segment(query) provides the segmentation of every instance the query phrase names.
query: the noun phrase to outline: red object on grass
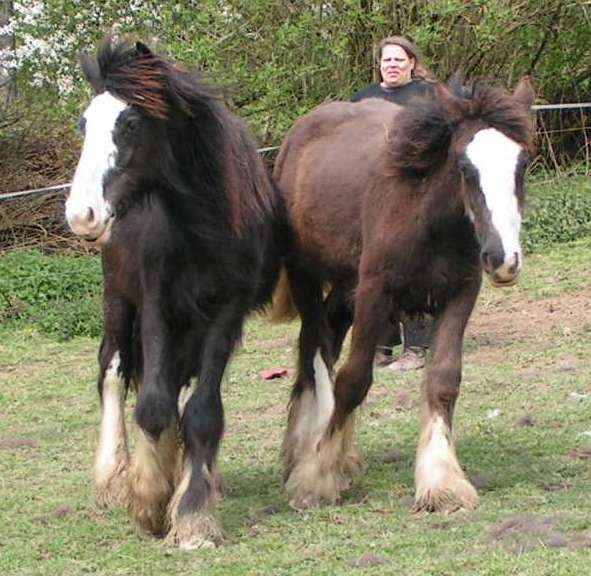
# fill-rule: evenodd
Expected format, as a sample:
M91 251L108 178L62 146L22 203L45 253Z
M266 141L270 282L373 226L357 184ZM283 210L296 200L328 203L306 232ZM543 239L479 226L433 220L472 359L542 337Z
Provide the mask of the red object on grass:
M288 370L285 368L274 368L272 369L264 370L259 373L259 378L263 380L270 380L274 379L283 378L288 375Z

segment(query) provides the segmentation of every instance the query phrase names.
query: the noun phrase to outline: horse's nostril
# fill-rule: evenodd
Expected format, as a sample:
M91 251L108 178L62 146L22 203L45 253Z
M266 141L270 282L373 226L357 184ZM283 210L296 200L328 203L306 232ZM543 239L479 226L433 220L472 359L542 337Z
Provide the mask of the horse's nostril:
M91 223L94 221L95 217L93 209L90 207L88 207L87 212L87 220L90 224Z
M488 252L483 252L481 255L482 261L485 268L486 269L490 269L490 256Z
M513 275L518 271L519 267L519 255L516 251L514 254L514 264L509 267L508 272L512 275Z

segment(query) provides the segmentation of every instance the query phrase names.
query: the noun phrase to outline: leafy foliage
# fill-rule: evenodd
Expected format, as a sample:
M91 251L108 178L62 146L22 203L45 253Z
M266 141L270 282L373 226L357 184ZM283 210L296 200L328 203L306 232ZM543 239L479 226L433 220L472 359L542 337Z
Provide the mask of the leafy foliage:
M588 177L583 176L563 179L554 179L548 182L530 185L529 200L529 205L524 223L523 245L526 252L539 252L554 244L576 240L582 237L591 235L591 183Z
M38 251L16 251L0 256L0 321L23 320L37 326L41 332L55 335L61 339L69 339L78 335L95 336L101 334L102 324L101 300L102 284L100 261L97 257L58 257L45 255Z
M470 76L485 76L511 87L522 74L533 74L543 101L578 101L591 91L591 65L588 56L591 34L587 3L581 0L566 3L559 0L494 0L467 2L460 0L414 0L405 4L367 0L328 0L323 2L283 0L191 0L184 2L169 2L106 0L35 0L15 3L12 31L16 39L21 92L39 86L45 100L52 92L62 110L77 110L85 89L75 62L80 50L92 50L105 32L137 36L151 43L157 38L173 58L207 71L216 82L224 84L234 105L250 122L266 143L277 143L295 119L326 99L347 99L358 89L376 78L375 50L380 38L397 33L407 34L417 42L437 77L445 79L458 69Z

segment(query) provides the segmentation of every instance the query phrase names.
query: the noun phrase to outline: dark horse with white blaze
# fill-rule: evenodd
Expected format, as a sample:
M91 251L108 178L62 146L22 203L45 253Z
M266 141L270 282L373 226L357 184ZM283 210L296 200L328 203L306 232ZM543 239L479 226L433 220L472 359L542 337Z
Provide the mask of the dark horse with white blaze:
M222 105L220 98L198 76L152 53L145 45L105 41L96 57L83 57L83 69L96 94L80 120L85 142L66 205L68 224L77 235L101 245L104 275L104 336L100 350L99 388L102 410L100 437L95 463L95 487L98 501L105 504L126 504L139 525L156 534L167 534L170 541L186 549L218 543L222 536L214 515L216 492L216 457L223 430L223 412L220 386L224 369L241 334L245 314L264 305L272 296L280 266L284 234L283 204L244 125ZM131 382L137 384L138 394L135 416L141 434L134 457L129 459L124 418L124 399Z
M385 323L400 313L430 312L436 319L431 358L423 391L421 429L415 468L416 509L424 511L473 509L479 499L457 460L452 435L452 421L460 383L463 334L480 289L483 268L495 287L514 284L522 264L519 236L524 195L524 174L533 146L534 131L530 111L534 96L529 80L523 79L512 95L478 83L468 89L456 81L437 87L437 98L421 107L404 109L382 100L324 104L297 122L285 138L277 160L274 175L285 200L295 242L294 254L286 261L286 281L281 281L276 298L276 316L284 317L294 303L301 317L298 370L293 390L284 450L286 490L294 506L300 508L337 500L361 466L354 443L353 415L371 387L374 352ZM349 355L333 380L333 368L351 323L353 328Z

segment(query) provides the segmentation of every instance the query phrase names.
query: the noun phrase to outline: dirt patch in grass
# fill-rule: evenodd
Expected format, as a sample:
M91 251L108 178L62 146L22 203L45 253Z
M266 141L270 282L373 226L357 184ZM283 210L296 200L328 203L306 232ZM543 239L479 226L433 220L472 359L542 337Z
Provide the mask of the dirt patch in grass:
M349 563L351 567L356 568L366 568L374 566L382 565L387 563L387 559L385 557L375 554L366 554L360 558L352 561Z
M591 446L584 447L576 448L569 451L569 455L571 459L578 460L591 460Z
M565 535L559 528L559 518L537 518L517 516L508 519L494 526L490 532L490 538L493 545L503 547L514 553L519 554L542 546L554 548L567 546L569 541Z
M523 415L517 419L515 423L517 427L531 427L535 426L535 421L532 415L528 414Z
M474 362L495 362L505 353L505 349L511 346L517 341L534 341L555 336L557 332L564 335L581 333L589 329L591 322L591 289L574 294L563 294L557 297L534 301L516 293L509 304L505 302L477 306L467 330L467 341L475 343L478 348L470 353L470 359ZM577 371L578 365L576 358L564 358L558 368L563 371Z
M565 532L560 527L560 519L555 517L538 518L526 516L514 516L492 527L489 533L490 542L495 546L501 546L517 555L539 547L552 548L562 548L577 549L591 547L591 532Z
M40 446L36 442L30 439L24 438L0 438L0 450L9 450L21 448L37 448Z

